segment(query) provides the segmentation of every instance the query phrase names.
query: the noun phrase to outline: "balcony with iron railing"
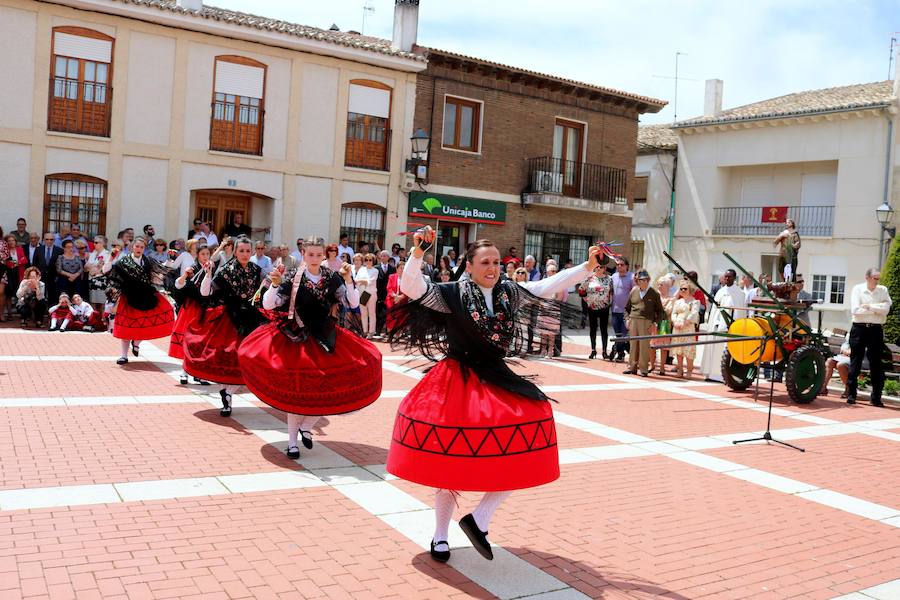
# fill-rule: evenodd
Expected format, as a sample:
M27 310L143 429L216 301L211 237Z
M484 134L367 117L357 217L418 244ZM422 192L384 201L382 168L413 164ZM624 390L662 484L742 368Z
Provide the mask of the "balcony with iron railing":
M798 206L776 207L778 211L772 212L772 207L765 207L770 213L765 213L763 207L722 207L714 208L714 222L713 235L721 235L759 237L775 236L785 228L785 217L793 219L801 236L832 237L834 216L834 206L824 205L822 206Z
M602 165L565 160L551 157L526 158L527 172L527 182L525 190L525 198L528 203L553 205L592 210L600 210L603 202L609 206L627 206L627 174L625 170Z
M344 165L347 167L367 169L382 171L388 171L390 162L390 146L392 130L382 126L373 124L360 119L348 118Z
M109 137L112 94L113 88L106 84L54 76L50 78L49 85L48 118L47 130L102 137Z

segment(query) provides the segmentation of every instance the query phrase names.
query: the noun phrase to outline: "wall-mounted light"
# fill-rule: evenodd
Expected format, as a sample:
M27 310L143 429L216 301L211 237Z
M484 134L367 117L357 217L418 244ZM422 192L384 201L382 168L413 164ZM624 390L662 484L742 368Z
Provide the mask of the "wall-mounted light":
M421 128L416 130L410 139L412 152L412 158L406 161L406 171L414 174L417 180L427 180L427 162L431 139L428 133Z

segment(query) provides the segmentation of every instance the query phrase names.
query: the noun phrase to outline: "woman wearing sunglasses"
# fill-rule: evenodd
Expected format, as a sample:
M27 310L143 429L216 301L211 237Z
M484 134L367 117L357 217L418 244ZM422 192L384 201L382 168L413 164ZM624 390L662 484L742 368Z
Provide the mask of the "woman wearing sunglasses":
M693 334L700 319L700 304L694 297L694 286L688 279L684 279L680 283L671 311L672 334L689 333ZM691 379L692 375L696 353L696 347L692 345L673 348L671 352L677 361L676 376L681 378L685 376L684 367L684 362L687 362L687 378ZM686 343L696 338L690 337L672 338L672 343Z

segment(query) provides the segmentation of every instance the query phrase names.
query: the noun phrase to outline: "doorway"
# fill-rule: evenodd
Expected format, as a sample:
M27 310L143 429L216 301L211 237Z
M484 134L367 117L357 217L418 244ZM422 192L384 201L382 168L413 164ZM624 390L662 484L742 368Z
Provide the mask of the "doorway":
M208 191L197 191L196 198L195 219L200 219L210 223L211 230L221 238L222 231L226 225L232 222L235 214L241 214L243 218L243 223L250 224L250 216L251 196L244 194L239 194L222 191L210 190Z
M562 175L562 186L563 196L579 197L581 178L583 145L585 124L580 123L557 118L554 130L553 149L554 169Z
M458 258L463 255L468 242L468 224L464 223L442 223L437 229L437 237L434 245L436 257L436 262L442 256L447 254L450 248L455 250Z

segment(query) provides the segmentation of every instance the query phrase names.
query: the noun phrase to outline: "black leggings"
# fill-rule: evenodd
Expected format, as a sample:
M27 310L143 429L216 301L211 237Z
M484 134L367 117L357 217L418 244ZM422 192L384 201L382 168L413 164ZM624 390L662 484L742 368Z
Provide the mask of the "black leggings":
M606 354L608 339L608 328L610 307L597 310L587 309L589 324L589 331L592 350L596 350L596 340L599 318L599 323L602 342L602 353Z

